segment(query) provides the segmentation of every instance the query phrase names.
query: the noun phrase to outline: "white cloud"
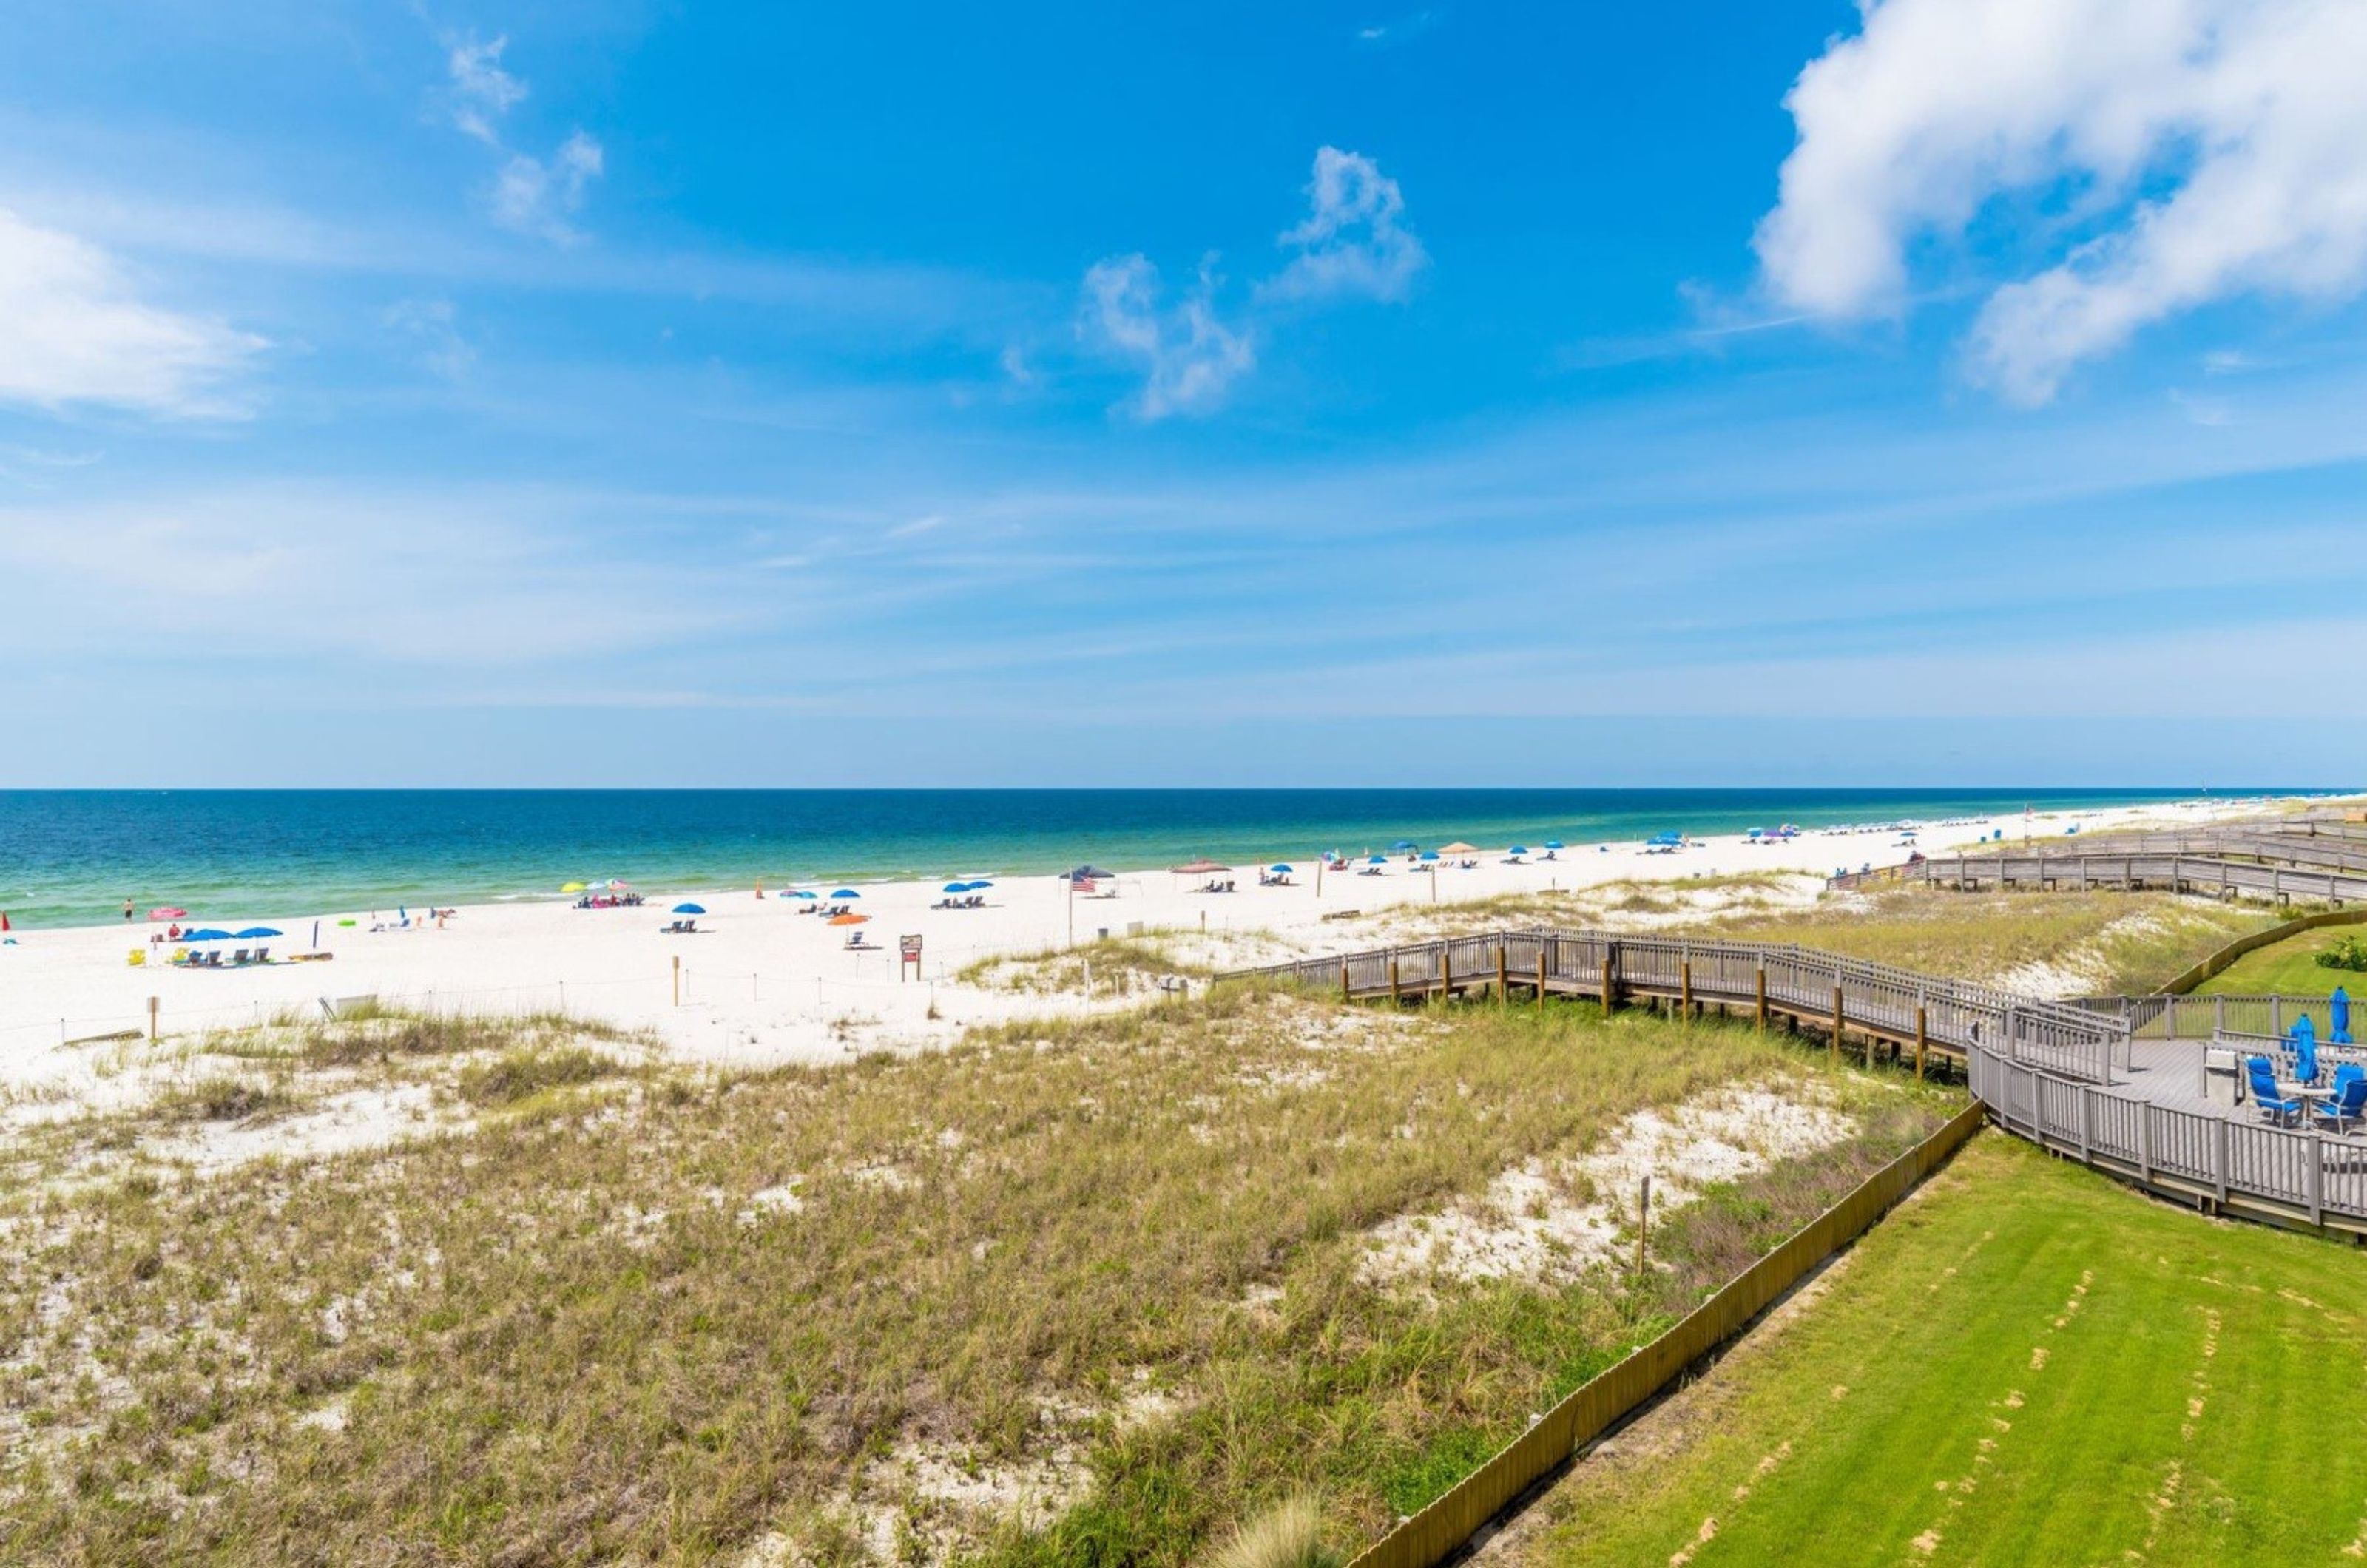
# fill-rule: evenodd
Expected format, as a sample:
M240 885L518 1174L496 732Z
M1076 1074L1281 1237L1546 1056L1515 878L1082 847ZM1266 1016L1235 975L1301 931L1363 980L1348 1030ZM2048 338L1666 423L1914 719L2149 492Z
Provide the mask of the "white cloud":
M504 228L562 243L573 243L583 237L571 220L581 208L590 183L605 174L605 152L598 141L579 128L547 159L514 150L504 138L499 122L528 94L527 84L503 68L500 60L509 41L504 34L484 42L471 37L450 45L447 60L452 125L503 156L488 197L493 218Z
M495 179L492 199L493 217L505 228L564 243L574 243L583 237L569 220L582 207L587 186L605 173L604 151L596 141L579 130L547 162L521 153L513 153Z
M453 94L452 119L459 130L492 145L500 144L494 124L528 94L525 84L506 72L499 62L509 39L501 35L486 42L471 37L451 45L447 63Z
M1401 300L1430 258L1417 238L1400 224L1405 206L1399 187L1367 157L1326 145L1317 152L1309 190L1309 217L1279 237L1279 243L1299 254L1261 290L1277 298L1311 299L1361 297L1387 301Z
M2146 325L2218 299L2255 292L2322 299L2350 297L2367 278L2367 16L2357 0L1864 0L1863 28L1806 67L1788 99L1800 141L1783 167L1780 203L1761 224L1756 242L1770 288L1785 301L1829 318L1895 313L1906 301L1908 247L1923 236L1957 237L1999 197L2020 193L2034 207L2068 198L2064 227L2079 237L2056 265L1998 288L1985 303L1968 343L1971 374L2015 402L2044 402L2077 365L2116 350Z
M48 407L79 403L102 404L173 416L226 416L244 412L231 385L265 342L212 319L164 310L139 300L122 269L109 254L69 233L36 226L0 208L0 400Z
M1130 406L1138 416L1150 421L1182 412L1206 412L1218 405L1233 383L1255 366L1259 333L1254 307L1286 301L1316 303L1352 299L1400 301L1429 258L1417 239L1401 223L1405 205L1399 186L1368 158L1326 145L1316 152L1307 220L1278 236L1278 245L1297 253L1287 264L1251 290L1252 311L1238 324L1228 324L1218 313L1215 253L1204 259L1193 288L1173 307L1164 303L1157 267L1140 254L1106 258L1087 270L1078 334L1087 345L1104 355L1137 363L1146 373L1145 386Z
M1104 260L1086 272L1079 333L1087 344L1108 355L1138 363L1145 372L1145 383L1132 406L1138 417L1152 421L1174 413L1206 412L1219 403L1232 381L1255 364L1254 341L1247 329L1229 328L1217 318L1213 301L1217 285L1213 256L1204 261L1192 289L1176 305L1165 305L1157 268L1140 254Z

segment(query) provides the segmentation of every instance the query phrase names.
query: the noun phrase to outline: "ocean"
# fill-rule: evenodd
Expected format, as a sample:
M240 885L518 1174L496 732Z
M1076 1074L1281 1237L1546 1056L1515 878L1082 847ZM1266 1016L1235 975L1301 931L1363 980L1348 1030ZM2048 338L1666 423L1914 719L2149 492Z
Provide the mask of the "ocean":
M208 919L554 897L564 881L623 878L650 892L796 882L1053 873L1085 861L1123 872L1206 855L1238 863L1466 839L1480 844L1623 841L1670 829L1705 835L1790 822L1807 827L1963 817L2021 809L2075 810L2192 796L2194 790L1507 790L0 791L0 906L18 926L88 924L119 918L122 904L182 906Z

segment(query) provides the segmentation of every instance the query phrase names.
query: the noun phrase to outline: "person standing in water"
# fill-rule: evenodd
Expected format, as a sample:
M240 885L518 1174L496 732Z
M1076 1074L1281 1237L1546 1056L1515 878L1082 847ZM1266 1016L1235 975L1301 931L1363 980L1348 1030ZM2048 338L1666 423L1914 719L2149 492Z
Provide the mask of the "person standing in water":
M131 898L126 898L123 907L123 918L127 922L134 919L135 903Z

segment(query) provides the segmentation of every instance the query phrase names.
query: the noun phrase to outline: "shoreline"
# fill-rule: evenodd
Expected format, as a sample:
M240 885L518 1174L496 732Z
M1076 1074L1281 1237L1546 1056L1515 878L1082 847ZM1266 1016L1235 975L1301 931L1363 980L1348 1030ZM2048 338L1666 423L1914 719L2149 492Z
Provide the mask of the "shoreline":
M322 1000L371 995L388 1002L497 1013L556 1010L652 1033L669 1052L687 1059L751 1066L844 1061L855 1050L926 1048L957 1039L963 1029L1121 1001L1107 990L1019 990L963 977L970 964L1158 931L1178 963L1222 969L1367 944L1392 910L1630 882L1674 883L1753 873L1783 873L1805 902L1836 869L1901 863L1917 848L1932 856L2001 828L2019 840L2020 814L1926 827L1912 843L1890 826L1809 830L1779 841L1721 834L1656 853L1631 840L1511 864L1501 846L1481 851L1476 867L1410 873L1399 857L1377 875L1316 874L1310 861L1285 886L1260 886L1251 866L1227 874L1234 892L1204 892L1206 879L1154 871L1122 872L1095 897L1074 897L1057 876L995 878L984 908L936 909L937 882L847 880L866 924L836 929L769 886L760 899L749 886L664 895L639 907L580 909L559 897L459 906L445 923L371 931L367 912L319 914L330 961L192 971L160 965L149 922L20 931L0 952L0 1088L51 1085L71 1100L103 1092L99 1046L73 1043L146 1030L152 996L165 1036L252 1025L286 1011L316 1011ZM2259 803L2199 799L2033 818L2053 838L2075 821L2087 832L2257 814ZM257 918L287 933L266 943L280 961L309 947L313 914ZM696 935L664 933L674 902L701 903ZM899 937L922 938L920 973L900 978ZM850 929L866 937L861 950L844 945Z

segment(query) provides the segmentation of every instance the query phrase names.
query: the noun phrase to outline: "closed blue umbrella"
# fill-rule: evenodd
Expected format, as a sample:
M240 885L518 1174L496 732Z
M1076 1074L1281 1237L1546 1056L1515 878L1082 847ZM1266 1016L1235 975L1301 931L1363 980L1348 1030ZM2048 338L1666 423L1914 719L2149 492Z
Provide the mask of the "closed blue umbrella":
M2350 1000L2344 987L2338 986L2329 998L2330 1026L2329 1041L2339 1043L2351 1043L2350 1028Z
M674 907L671 912L680 915L703 915L708 913L703 907L693 903L683 903Z
M2306 1084L2314 1083L2317 1077L2317 1063L2314 1023L2305 1012L2297 1021L2289 1036L2295 1052L2295 1077L2298 1081Z

